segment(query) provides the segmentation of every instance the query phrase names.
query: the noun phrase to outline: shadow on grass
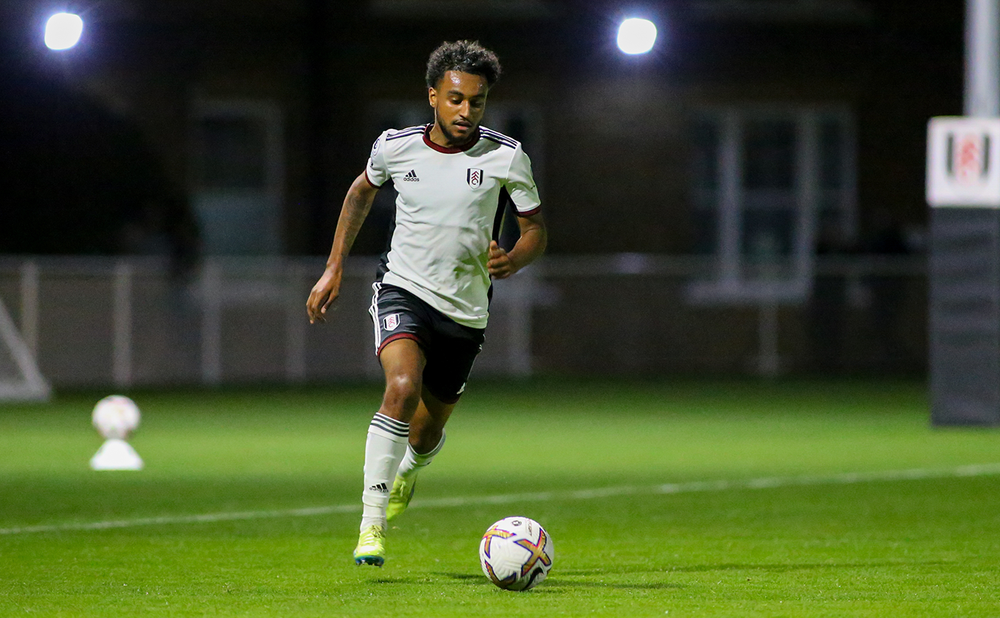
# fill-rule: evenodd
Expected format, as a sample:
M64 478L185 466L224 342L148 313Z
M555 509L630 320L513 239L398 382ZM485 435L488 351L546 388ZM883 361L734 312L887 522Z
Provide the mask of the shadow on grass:
M609 589L636 590L652 590L675 589L681 589L687 587L681 584L666 582L640 583L617 583L582 581L574 581L562 579L558 579L544 584L547 588L586 588Z
M687 588L685 584L664 581L643 583L582 581L573 578L582 577L649 574L658 574L662 577L682 573L701 573L723 571L737 571L782 573L800 571L832 569L872 569L897 568L901 566L938 566L952 564L946 561L924 561L920 562L821 563L777 564L742 564L732 563L655 568L639 568L633 567L560 570L556 576L547 580L541 587L532 591L536 593L558 593L563 589L577 589L662 590ZM444 572L436 572L432 575L448 578L470 586L490 587L491 583L483 576L479 574ZM409 578L379 578L372 582L383 584L408 584L419 583L434 584L434 580Z
M837 563L759 564L741 564L733 563L681 566L669 566L651 569L638 569L630 566L593 569L577 569L561 571L561 574L572 576L591 576L625 574L629 574L641 572L670 573L695 573L721 571L759 571L780 573L807 570L836 569L893 568L904 566L940 566L952 563L941 561L906 562L899 562Z
M684 588L683 585L665 582L645 583L615 583L565 580L557 576L555 579L548 579L537 589L532 590L532 592L557 591L561 588L592 588L647 590ZM464 582L470 585L482 585L487 586L491 583L482 575L459 573L435 573L435 574ZM569 574L579 574L574 572Z

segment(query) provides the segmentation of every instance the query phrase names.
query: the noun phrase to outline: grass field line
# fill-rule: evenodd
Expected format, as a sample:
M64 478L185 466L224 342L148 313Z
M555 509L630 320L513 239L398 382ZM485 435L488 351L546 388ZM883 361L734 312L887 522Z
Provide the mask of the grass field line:
M1000 474L1000 463L942 468L923 468L808 476L766 477L737 480L723 480L638 486L621 486L590 489L459 497L417 500L409 508L446 508L524 502L545 502L583 500L646 494L671 494L766 489L800 486L841 485L876 482L989 476ZM0 528L0 536L67 531L89 531L161 525L212 523L229 521L319 516L323 515L360 512L361 504L334 505L293 509L224 512L188 515L175 515L89 522L74 522L6 528Z

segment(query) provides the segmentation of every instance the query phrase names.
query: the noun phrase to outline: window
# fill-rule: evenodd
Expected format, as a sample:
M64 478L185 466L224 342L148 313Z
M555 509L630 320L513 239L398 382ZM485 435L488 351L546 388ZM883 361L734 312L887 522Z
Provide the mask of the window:
M855 152L853 126L849 113L839 108L727 108L707 111L694 124L692 170L697 252L715 256L715 271L712 279L695 282L689 289L692 300L708 302L774 301L801 302L809 295L819 234L852 238L855 225Z
M192 129L192 203L199 223L204 251L209 255L279 255L283 249L282 209L284 196L284 172L282 115L277 105L266 101L244 100L216 100L212 101L196 101L193 106Z

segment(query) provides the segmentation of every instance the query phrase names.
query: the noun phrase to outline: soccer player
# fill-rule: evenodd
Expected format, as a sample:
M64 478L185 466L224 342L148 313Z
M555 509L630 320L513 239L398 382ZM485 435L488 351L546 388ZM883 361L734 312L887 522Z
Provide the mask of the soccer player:
M429 103L435 114L431 124L383 132L373 144L365 171L354 180L343 203L326 269L310 293L306 308L311 322L322 321L339 294L344 262L379 188L391 180L398 193L394 223L387 251L382 258L369 311L374 322L375 348L385 375L385 396L368 429L365 451L363 507L359 541L353 555L357 564L383 565L386 522L403 512L412 498L418 471L429 464L445 444L445 426L463 391L474 361L482 348L493 279L507 278L543 254L547 236L529 160L518 141L480 125L489 92L502 71L496 55L473 41L445 42L430 55L426 75ZM503 212L509 201L515 208L521 236L509 253L497 245Z

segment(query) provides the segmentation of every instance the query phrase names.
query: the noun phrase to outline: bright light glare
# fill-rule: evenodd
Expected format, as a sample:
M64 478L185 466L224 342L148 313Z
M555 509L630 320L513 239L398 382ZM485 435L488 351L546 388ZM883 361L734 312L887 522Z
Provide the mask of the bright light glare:
M50 17L46 23L44 39L45 45L52 50L68 50L77 44L81 37L84 25L82 19L77 15L69 13L59 13Z
M632 55L647 53L653 48L657 35L657 28L651 21L641 18L630 18L623 21L619 28L617 40L618 46L622 52Z

